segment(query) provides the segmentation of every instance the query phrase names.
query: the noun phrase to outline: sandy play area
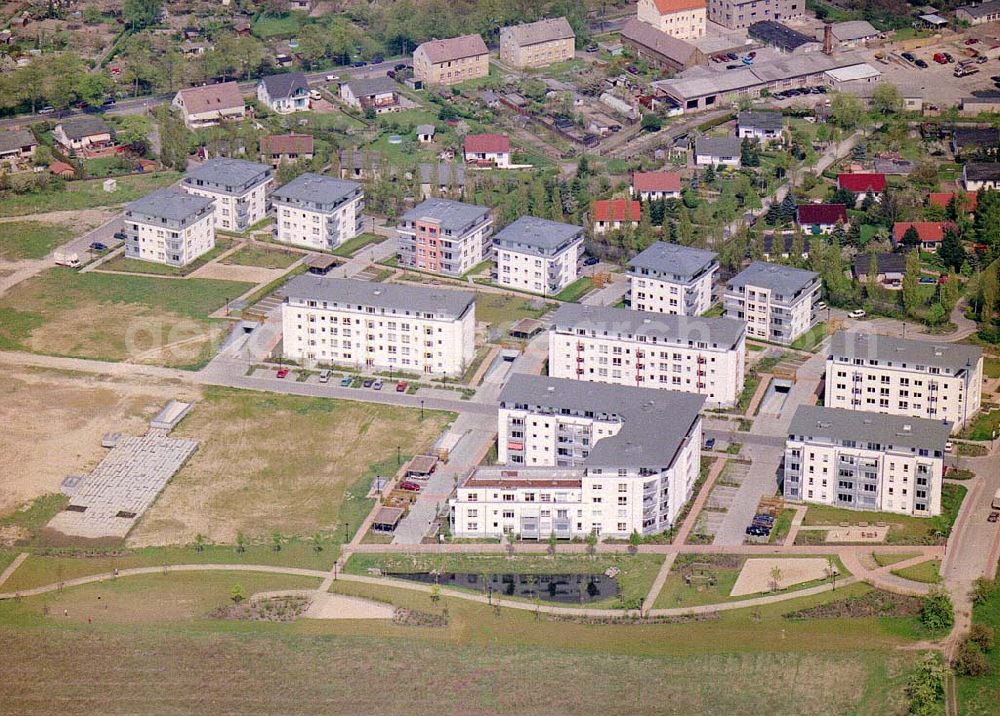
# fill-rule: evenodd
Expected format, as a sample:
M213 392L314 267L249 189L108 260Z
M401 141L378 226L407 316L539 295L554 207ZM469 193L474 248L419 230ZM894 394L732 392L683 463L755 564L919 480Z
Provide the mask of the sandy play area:
M303 615L308 618L319 619L392 619L396 610L392 605L356 597L328 593L315 596L309 608Z
M887 526L853 527L849 527L845 528L841 527L830 529L826 534L825 542L838 543L850 542L855 543L880 543L884 542L890 528Z
M777 586L782 589L794 585L827 577L828 563L825 558L753 558L746 561L731 592L730 596L739 596L771 591L772 581L772 571L776 566L781 573Z

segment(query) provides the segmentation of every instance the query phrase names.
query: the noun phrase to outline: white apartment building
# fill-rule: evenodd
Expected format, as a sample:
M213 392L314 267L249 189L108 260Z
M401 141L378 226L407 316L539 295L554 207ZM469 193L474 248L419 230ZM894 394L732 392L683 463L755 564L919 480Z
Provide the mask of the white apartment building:
M584 239L582 227L529 216L523 216L496 234L493 240L496 262L494 282L498 285L546 295L556 294L578 279L578 265Z
M550 376L590 382L642 387L703 394L711 407L728 407L736 404L744 383L746 329L742 322L724 318L705 318L647 313L629 310L566 303L552 314L552 326L549 333L549 372Z
M634 310L690 316L696 316L708 311L712 304L712 287L719 265L715 252L663 242L655 242L628 262L629 287L627 296L630 305Z
M511 533L533 539L582 537L588 534L623 538L633 533L652 534L672 528L699 475L702 426L699 412L704 402L703 396L608 385L582 385L575 381L515 373L499 395L498 454L507 467L478 467L460 482L450 504L452 534L461 537L493 537Z
M361 233L363 229L363 189L359 183L309 173L304 173L273 192L272 199L276 215L274 238L278 242L320 250L332 250Z
M783 494L786 499L830 505L841 508L886 512L925 517L940 515L945 446L951 427L949 423L909 417L859 413L842 409L800 405L791 421L785 448Z
M187 172L180 187L190 194L207 197L215 200L216 229L241 232L265 218L269 209L269 192L273 177L272 169L262 164L238 159L214 158Z
M817 320L814 306L820 294L821 284L817 273L785 266L756 261L726 284L724 296L724 316L746 322L747 335L751 338L787 345L814 326Z
M429 198L402 215L397 226L399 246L398 260L401 266L454 276L461 276L490 256L493 221L492 214L488 208L441 198Z
M883 335L839 332L832 337L827 354L825 392L825 405L835 408L923 418L951 423L955 432L962 430L981 408L983 358L981 349L974 346L951 343L941 344L901 339Z
M164 188L153 192L127 205L124 212L123 231L115 237L124 240L126 257L174 266L184 266L215 247L215 225L214 202L211 198L190 195L178 189Z
M284 288L287 298L282 307L283 344L285 355L306 365L336 365L368 370L387 370L446 375L462 375L475 356L475 293L389 283L379 283L304 274L289 281Z

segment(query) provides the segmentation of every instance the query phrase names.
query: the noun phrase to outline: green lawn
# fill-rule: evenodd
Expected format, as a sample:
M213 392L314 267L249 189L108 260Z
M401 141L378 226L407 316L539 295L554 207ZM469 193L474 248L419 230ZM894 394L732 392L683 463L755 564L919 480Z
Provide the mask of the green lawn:
M43 258L55 248L74 236L70 227L59 224L48 224L32 221L15 221L17 222L0 223L0 260L11 261Z
M991 440L995 430L1000 430L1000 410L994 410L990 412L982 412L974 418L970 426L963 431L962 437L967 439L984 441Z
M1000 378L1000 359L988 356L984 358L984 375L989 378Z
M0 216L21 216L52 211L73 210L118 205L136 200L154 190L174 183L182 176L177 172L163 172L155 174L123 176L117 179L118 189L111 193L103 191L103 179L72 181L63 183L55 182L53 187L25 194L0 193Z
M233 245L234 240L218 235L213 249L212 249L185 266L174 266L131 258L127 258L121 254L101 265L98 270L148 274L156 276L187 276L230 249Z
M252 35L264 39L270 39L278 37L291 37L298 33L307 18L304 13L288 12L280 15L272 15L261 13L252 24Z
M222 264L248 266L273 269L285 269L303 257L303 254L283 249L263 246L256 244L248 244L221 261Z
M583 276L578 279L564 288L557 294L553 298L560 301L569 302L577 302L594 288L594 281L589 277Z
M380 235L369 233L363 233L351 239L338 247L333 252L334 255L344 257L350 257L365 247L380 243L387 238Z
M916 556L920 553L911 552L895 553L873 552L872 556L876 564L880 567L888 566Z
M0 298L0 349L118 361L130 358L146 362L183 367L199 366L210 356L221 333L218 325L205 319L208 315L250 288L251 284L218 280L178 279L79 272L56 267L17 285Z
M538 318L552 308L554 304L546 303L540 308L533 307L533 303L543 303L542 298L530 299L504 294L482 291L476 293L476 317L477 321L489 323L491 328L505 333L510 325L521 318Z
M793 341L790 347L794 349L815 352L826 337L826 326L825 322L820 322Z
M919 564L897 570L892 570L892 574L911 580L919 582L936 584L941 582L940 568L941 564L940 560L930 560Z
M1000 691L1000 647L995 647L985 655L991 670L989 674L977 677L960 676L956 678L956 685L959 709L958 713L970 716L991 716L997 713L997 696ZM984 602L973 606L972 623L983 624L1000 634L1000 591L994 581L992 591Z
M836 526L843 522L854 524L864 521L869 523L884 522L891 526L885 543L892 544L942 544L949 534L967 490L964 486L945 484L942 489L942 514L936 517L925 518L889 513L850 510L821 505L809 505L803 522L805 526L827 525Z
M619 583L625 603L637 606L639 599L646 596L664 559L661 555L598 555L594 558L578 554L561 554L557 553L554 558L538 554L513 556L473 554L423 555L388 554L354 554L348 561L344 571L354 574L367 575L370 569L378 569L385 573L407 573L436 571L478 574L600 574L613 567L619 570ZM614 607L620 604L619 598L587 603L595 607Z

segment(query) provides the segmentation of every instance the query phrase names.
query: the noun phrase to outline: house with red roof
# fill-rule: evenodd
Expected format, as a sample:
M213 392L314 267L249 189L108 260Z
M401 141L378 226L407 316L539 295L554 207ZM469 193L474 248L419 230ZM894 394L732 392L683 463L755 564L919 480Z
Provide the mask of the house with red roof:
M848 223L847 207L843 204L805 204L797 206L797 222L804 231L815 235L832 233L838 225L846 227Z
M630 195L637 196L642 200L647 201L672 198L677 199L681 197L681 176L674 172L659 172L637 172L633 174L630 189Z
M610 231L617 230L631 226L637 226L641 217L641 205L638 200L611 199L593 201L591 215L594 234L602 234Z
M466 136L464 142L464 162L482 166L495 166L499 168L506 168L510 166L510 144L507 136L499 134L472 134Z
M936 252L943 239L946 230L955 226L949 222L896 222L893 227L893 246L899 246L903 244L903 236L911 226L915 229L920 239L920 248L927 251Z
M876 173L852 173L850 174L839 174L837 178L837 188L850 191L856 195L856 201L862 201L871 194L877 200L886 189L886 178L884 174Z
M977 205L978 195L974 192L933 192L928 195L928 203L929 205L947 209L953 198L959 197L965 199L965 208L967 213L974 213Z

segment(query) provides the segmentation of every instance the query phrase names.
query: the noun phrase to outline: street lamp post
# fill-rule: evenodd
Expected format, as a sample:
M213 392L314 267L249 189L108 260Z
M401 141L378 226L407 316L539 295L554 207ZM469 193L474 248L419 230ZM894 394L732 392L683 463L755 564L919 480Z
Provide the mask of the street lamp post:
M345 521L345 544L350 541L349 540L349 523Z
M424 418L424 401L422 398L420 401L420 416L421 422Z
M397 445L397 465L398 467L401 463L401 446Z

